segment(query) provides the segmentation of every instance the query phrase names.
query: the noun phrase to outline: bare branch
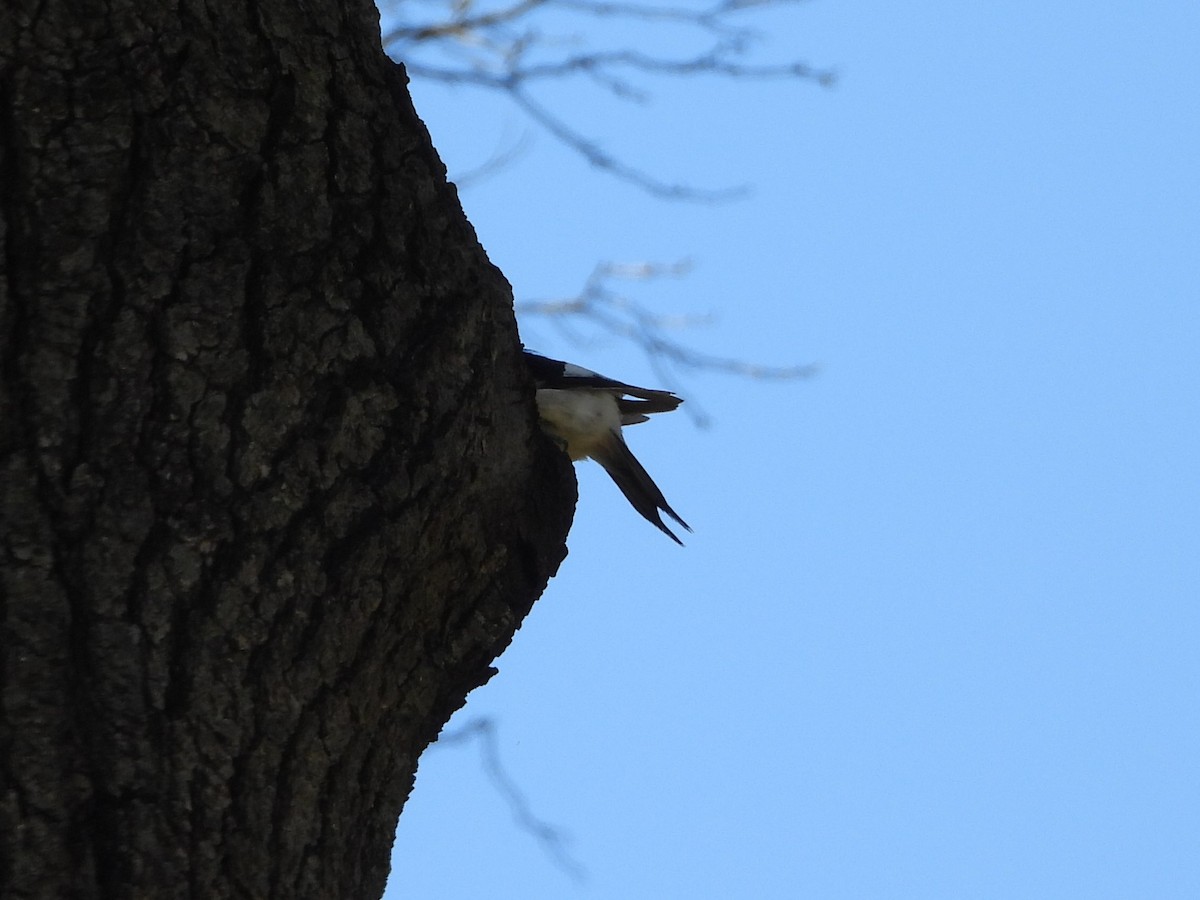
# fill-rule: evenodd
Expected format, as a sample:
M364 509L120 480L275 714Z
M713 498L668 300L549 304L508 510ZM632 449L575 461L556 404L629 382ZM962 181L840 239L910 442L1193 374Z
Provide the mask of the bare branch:
M474 0L437 0L444 5L444 19L421 25L402 25L390 31L386 43L403 58L412 77L497 91L508 97L527 117L593 166L661 198L712 202L744 195L746 186L709 191L660 179L610 153L536 96L538 87L581 76L620 99L643 103L650 96L644 82L654 78L712 76L730 79L785 79L813 81L825 87L833 82L833 73L797 61L765 64L748 59L759 35L733 17L748 10L783 6L800 0L714 0L707 5L629 0L499 0L499 5L482 13ZM612 290L610 281L681 276L689 267L685 264L670 266L599 264L579 295L570 298L517 303L518 312L548 317L573 343L584 343L595 335L620 336L641 346L654 367L719 371L755 379L791 379L812 376L813 365L770 366L698 352L677 339L671 332L709 322L711 317L669 317L658 315ZM584 36L595 41L596 25L583 24L577 32L562 29L574 20L606 18L631 24L630 47L592 49ZM655 52L664 30L676 46L682 37L701 49L669 57ZM496 169L510 153L499 156L459 182ZM694 402L686 410L699 422L703 414Z
M591 0L554 0L554 6L598 17L622 18L653 22L667 22L680 23L703 28L710 31L727 33L744 32L744 27L731 25L724 20L726 16L757 7L766 7L800 3L804 0L727 0L715 4L706 9L697 9L686 6L663 6L632 3L598 2Z
M421 26L409 26L401 25L384 35L383 41L385 45L395 42L409 41L415 43L450 37L460 37L475 32L486 32L525 16L537 8L546 4L547 0L522 0L507 8L473 17L468 15L457 15L452 19Z
M740 196L745 188L707 190L665 182L600 149L596 142L569 124L565 117L533 96L532 87L582 75L618 99L645 103L650 92L638 79L708 76L746 80L785 79L812 81L824 87L834 83L834 73L797 61L768 65L744 59L761 35L730 19L745 10L791 4L799 0L720 0L706 7L599 0L514 0L482 13L472 0L443 0L443 15L421 24L402 22L385 34L385 47L402 59L413 78L494 90L504 94L537 124L592 165L661 198L712 201ZM706 48L673 58L633 47L587 49L586 45L596 28L569 31L571 17L626 20L637 27L630 42L659 46L654 37L666 29L673 42L682 37L700 38ZM407 16L411 4L400 4L395 8Z
M685 185L663 182L634 167L627 165L600 149L595 143L569 127L560 119L532 100L525 92L514 89L508 93L515 103L556 138L579 153L592 166L610 173L645 190L650 194L668 199L710 202L732 199L746 193L749 188L742 186L713 190L692 188Z
M586 869L571 856L567 848L567 838L563 831L535 816L523 792L508 774L501 760L495 722L492 718L482 717L473 720L460 728L442 734L431 748L437 748L466 743L473 739L478 739L483 767L489 779L508 805L519 827L534 837L557 866L578 882L586 880Z
M832 83L834 76L829 70L818 70L801 62L773 65L745 65L728 58L730 52L727 48L717 47L708 52L684 59L664 59L629 50L581 54L546 63L523 66L501 73L428 67L418 63L408 65L410 73L450 83L467 84L511 91L527 82L557 79L583 73L609 77L608 69L626 68L649 74L669 76L709 75L760 80L788 78L811 79L824 85Z
M666 277L682 277L692 270L688 261L668 265L648 263L626 264L601 263L595 267L577 296L562 299L516 302L517 314L544 316L574 345L594 343L597 335L622 338L639 346L664 384L671 389L679 388L677 376L666 364L685 369L720 372L760 380L790 380L812 377L819 371L814 364L772 366L698 351L675 339L669 332L714 323L714 316L664 316L616 292L609 283L615 279L635 281ZM703 409L693 400L683 407L697 425L706 426L711 422ZM578 329L580 322L590 329L590 333Z
M451 179L461 191L509 167L527 152L532 141L529 132L525 131L507 147L498 147L487 160L474 168L461 172L452 173Z

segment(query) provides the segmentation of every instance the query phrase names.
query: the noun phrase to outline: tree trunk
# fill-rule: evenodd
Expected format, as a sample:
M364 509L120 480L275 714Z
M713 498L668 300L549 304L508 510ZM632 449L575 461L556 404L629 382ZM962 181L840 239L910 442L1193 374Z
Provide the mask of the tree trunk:
M403 72L381 53L376 9L365 0L8 0L0 9L0 669L0 894L2 898L366 898L382 893L397 816L412 784L418 754L490 668L560 561L574 495L568 462L537 434L531 389L521 364L507 285L482 252L407 97Z

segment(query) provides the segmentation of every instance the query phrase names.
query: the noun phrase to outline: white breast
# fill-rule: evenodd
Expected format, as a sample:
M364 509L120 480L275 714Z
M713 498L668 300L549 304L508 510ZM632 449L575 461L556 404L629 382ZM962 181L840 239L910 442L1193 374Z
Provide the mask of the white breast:
M548 430L565 443L568 454L573 461L592 455L592 449L613 434L620 436L621 417L616 398L612 392L601 390L560 390L542 389L537 391L536 398L540 417Z

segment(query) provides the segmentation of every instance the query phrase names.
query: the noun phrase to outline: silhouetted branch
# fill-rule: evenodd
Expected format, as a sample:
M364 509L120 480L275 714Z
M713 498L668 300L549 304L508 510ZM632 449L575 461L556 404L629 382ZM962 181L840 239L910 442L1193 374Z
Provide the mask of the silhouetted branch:
M526 130L512 142L510 146L497 148L489 158L475 168L461 172L455 172L452 179L460 190L470 187L474 183L484 180L504 170L522 156L529 148L531 141L530 134Z
M508 805L519 827L533 836L541 845L557 866L578 882L586 879L586 869L571 856L567 848L567 838L563 832L534 815L524 794L508 774L501 761L495 723L491 718L480 717L455 730L443 733L432 747L442 747L466 743L474 739L478 740L483 767L489 779Z
M742 185L723 189L707 190L661 181L640 170L626 164L602 150L593 142L569 127L560 119L532 100L524 91L513 89L508 93L514 102L534 120L559 140L577 152L593 166L640 187L653 195L667 199L692 200L709 202L730 199L745 193L748 189Z
M597 142L572 125L560 113L532 95L535 86L583 76L622 101L645 102L650 95L647 86L635 79L707 76L747 80L782 79L807 80L826 87L834 81L834 73L797 61L765 65L745 59L760 36L732 18L748 10L789 5L797 0L720 0L706 7L583 0L526 0L490 6L470 0L437 0L437 12L426 22L407 21L416 4L409 2L392 5L393 18L401 20L385 32L384 46L404 62L411 77L501 92L537 124L597 168L664 198L712 202L739 196L745 188L706 190L666 182L599 149ZM678 56L630 47L591 49L587 45L599 30L584 19L625 20L635 27L621 39L656 47L665 33L672 45L700 39L707 47Z
M399 26L383 37L385 45L394 41L422 42L449 37L461 37L476 32L487 32L527 15L538 7L546 5L547 0L523 0L509 7L474 16L468 12L473 3L455 3L450 7L454 18L421 26Z
M761 380L788 380L812 377L818 371L815 364L772 366L697 351L676 339L668 332L714 323L711 315L662 315L617 292L611 285L612 280L639 281L667 277L682 277L691 271L691 263L683 261L673 264L636 263L630 264L603 263L596 265L578 295L563 299L519 301L514 306L519 315L545 316L572 344L585 345L597 334L622 338L640 346L666 388L677 389L679 378L666 366L668 362L681 369L714 371ZM710 422L702 407L693 400L682 407L698 425L705 426ZM591 336L580 328L581 324L591 332Z
M833 75L800 62L771 65L752 65L735 62L727 56L736 51L719 45L708 52L681 59L665 59L627 50L579 54L551 62L528 65L505 72L469 71L411 63L406 66L410 74L454 84L462 84L511 91L529 82L564 78L579 74L611 76L610 70L625 68L648 74L671 76L713 75L725 77L763 80L785 78L811 79L824 83L832 83ZM632 98L643 99L648 95L636 90Z

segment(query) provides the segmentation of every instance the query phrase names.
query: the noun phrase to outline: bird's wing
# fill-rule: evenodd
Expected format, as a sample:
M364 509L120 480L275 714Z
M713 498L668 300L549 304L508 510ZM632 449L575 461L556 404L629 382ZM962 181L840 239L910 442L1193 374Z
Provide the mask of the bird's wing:
M682 541L663 523L659 510L664 511L690 533L691 528L669 505L661 491L618 434L611 431L607 438L593 448L591 455L607 472L637 512L682 546Z
M620 382L579 366L550 358L525 350L524 354L527 365L539 389L570 390L604 390L638 399L621 399L622 413L628 412L633 415L643 415L674 410L684 401L670 391L645 388Z

